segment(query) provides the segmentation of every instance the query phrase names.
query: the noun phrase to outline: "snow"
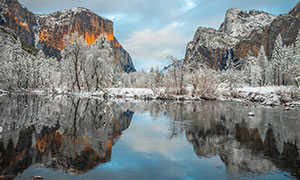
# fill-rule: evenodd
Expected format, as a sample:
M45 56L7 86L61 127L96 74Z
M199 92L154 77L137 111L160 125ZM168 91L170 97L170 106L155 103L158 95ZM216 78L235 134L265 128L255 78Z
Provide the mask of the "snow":
M195 46L204 46L209 47L214 49L219 48L230 48L237 44L239 41L239 39L238 39L227 34L228 33L221 32L213 28L211 28L199 27L196 32L192 42L188 46L188 48L192 48Z
M194 96L189 93L186 95L179 95L171 94L164 88L151 89L147 88L108 88L104 90L107 91L109 99L140 99L163 100L188 101L211 100L224 101L247 102L257 102L263 105L268 106L276 106L283 105L293 107L300 106L300 101L295 101L288 96L291 92L295 90L293 87L285 86L267 86L265 87L248 87L238 88L232 91L223 87L219 88L217 94L210 94L203 96ZM104 93L101 91L97 92L89 92L71 93L80 97L91 98L103 98ZM191 87L186 88L191 90ZM287 102L281 102L285 100Z
M217 48L226 49L231 49L243 39L250 35L253 30L261 30L265 26L271 23L271 22L277 17L273 15L262 11L258 11L252 10L248 12L235 8L231 8L226 13L224 22L220 26L219 30L212 28L199 27L195 33L194 37L192 41L188 43L186 50L186 60L189 62L201 62L202 56L203 55L199 53L199 49L206 48L219 49Z
M62 24L67 25L71 24L76 14L80 14L81 13L86 12L89 14L94 14L94 13L88 9L87 8L79 7L75 7L77 8L68 9L57 11L53 13L46 15L45 14L41 15L37 15L38 17L38 21L41 22L45 22L39 24L44 24L48 27L48 31L53 31L56 27L57 26ZM110 20L101 16L95 14L95 15L106 21L110 21Z
M276 17L274 15L261 11L252 10L248 12L235 8L230 8L226 13L224 22L221 26L219 30L220 31L226 33L231 36L234 37L240 38L248 36L253 30L256 30L261 28L271 23Z
M218 89L220 94L220 95L217 100L226 101L242 101L259 102L264 105L268 106L272 106L287 105L292 106L299 105L300 103L299 101L293 99L291 95L295 92L299 91L300 90L296 88L291 86L274 86L254 87L250 87L244 86L246 87L238 88L233 91L229 91L229 90L223 87Z
M143 97L148 97L152 96L153 98L154 94L153 91L151 89L143 88L109 88L105 90L107 90L109 95L116 97L118 96L126 98Z
M250 93L250 92L254 93L258 93L264 95L269 95L273 93L274 94L276 93L274 92L281 91L287 91L291 90L292 87L286 86L272 86L256 87L246 87L248 86L241 88L236 89L238 90L236 91L241 91L245 93Z

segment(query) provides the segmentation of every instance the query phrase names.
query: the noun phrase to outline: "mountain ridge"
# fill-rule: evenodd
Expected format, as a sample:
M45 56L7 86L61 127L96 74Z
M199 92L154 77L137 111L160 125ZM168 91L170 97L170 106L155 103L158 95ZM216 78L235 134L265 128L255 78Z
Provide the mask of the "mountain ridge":
M77 32L79 36L84 36L85 42L89 45L95 42L95 41L100 35L105 34L110 42L115 56L115 64L119 64L125 72L132 72L136 71L129 53L123 48L114 35L113 28L113 22L100 16L86 8L80 7L64 10L57 11L49 14L35 14L30 11L17 0L1 0L0 9L1 14L0 19L0 25L7 27L15 31L16 34L25 42L29 45L37 48L43 51L47 56L61 58L60 52L65 46L63 40L66 35L70 35Z
M226 12L224 21L218 30L214 29L213 39L207 37L207 31L202 32L198 29L206 29L200 26L195 33L193 40L187 44L185 59L186 62L201 62L216 70L221 70L225 68L227 59L230 59L236 62L241 62L247 59L248 56L257 56L262 45L264 47L266 56L270 59L273 50L276 37L281 34L285 45L293 44L300 28L300 2L298 2L288 13L280 15L276 17L273 15L263 11L251 10L249 12L235 8L231 8ZM220 39L224 40L224 35L228 38L225 40L225 46L218 45L218 41ZM209 46L205 44L205 41L200 41L200 39L206 39L208 44L217 44L216 46ZM234 43L237 38L236 44L227 42L233 41Z

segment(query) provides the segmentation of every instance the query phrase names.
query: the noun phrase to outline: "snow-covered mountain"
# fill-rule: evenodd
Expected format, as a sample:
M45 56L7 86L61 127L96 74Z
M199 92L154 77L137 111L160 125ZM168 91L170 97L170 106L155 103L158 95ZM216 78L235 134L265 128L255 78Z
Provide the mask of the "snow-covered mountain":
M260 11L252 10L248 12L235 8L230 8L226 13L224 22L222 23L220 28L219 31L223 32L233 37L236 37L240 39L247 36L254 30L259 29L269 24L274 20L276 16L273 15L265 12L264 11Z
M85 8L74 8L67 10L58 11L48 15L36 15L31 12L25 7L20 4L17 0L1 0L0 9L0 25L7 27L15 31L22 41L26 42L29 46L36 47L44 51L46 55L60 58L60 51L65 48L64 39L65 35L70 35L76 32L81 36L84 36L85 42L88 44L92 44L100 35L105 34L110 42L114 51L115 59L115 63L121 65L126 72L131 72L135 70L132 60L129 54L122 46L114 36L113 27L113 22L100 16Z
M196 32L192 41L187 44L185 61L190 62L196 62L203 63L214 69L223 69L228 59L235 61L247 60L250 56L257 56L262 45L269 60L273 50L276 37L281 33L284 45L289 45L295 42L296 37L300 28L300 22L299 18L300 12L300 5L298 2L295 7L290 10L287 14L280 15L277 17L268 13L261 11L252 10L248 12L235 8L230 9L226 12L225 19L218 30L216 29L199 27Z

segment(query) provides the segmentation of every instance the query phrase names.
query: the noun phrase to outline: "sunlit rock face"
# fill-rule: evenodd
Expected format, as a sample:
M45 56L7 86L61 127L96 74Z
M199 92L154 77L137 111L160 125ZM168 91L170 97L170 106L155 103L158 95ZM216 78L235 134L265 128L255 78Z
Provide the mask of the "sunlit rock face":
M8 27L16 32L20 38L22 40L28 44L29 45L34 46L36 38L35 37L35 33L37 32L36 27L37 29L37 23L36 16L26 8L21 5L17 0L2 0L0 3L0 25Z
M76 32L77 32L79 36L83 36L86 43L89 45L95 42L95 41L101 34L105 34L107 36L107 40L112 41L114 40L113 29L113 25L112 21L103 18L84 8L72 8L74 9L58 11L48 15L38 15L38 22L41 27L39 33L39 40L47 46L51 46L52 47L60 50L64 49L66 45L64 41L65 36L68 35L70 36Z
M193 40L187 45L186 52L185 61L190 62L197 62L206 64L207 66L217 70L225 68L227 60L232 60L239 65L241 64L250 57L257 56L262 45L265 51L266 56L270 59L274 47L275 41L278 35L281 34L283 41L285 45L290 45L294 43L300 27L300 5L298 2L288 13L275 17L275 16L262 11L258 11L252 10L248 12L234 8L230 9L226 12L225 19L219 30L199 27L194 36Z
M4 131L0 140L0 171L2 175L16 175L32 165L50 168L65 172L71 174L81 174L95 167L101 163L108 162L111 157L111 153L114 142L130 124L134 112L128 110L122 111L119 105L113 103L109 105L98 100L93 100L63 97L54 99L50 97L26 96L17 96L12 102L8 101L7 97L1 97L1 101L0 105L1 109L1 117L0 124L4 127Z
M31 12L25 7L20 4L17 0L3 0L0 5L0 25L6 26L10 28L25 42L29 45L43 50L46 55L61 58L60 51L66 47L65 39L66 35L71 35L76 32L79 36L83 36L86 44L93 44L100 35L104 34L111 43L111 45L114 51L115 63L121 66L125 72L133 72L135 69L131 58L129 54L122 46L114 36L113 26L113 22L107 19L101 17L85 8L75 8L67 10L58 11L48 15L36 15Z

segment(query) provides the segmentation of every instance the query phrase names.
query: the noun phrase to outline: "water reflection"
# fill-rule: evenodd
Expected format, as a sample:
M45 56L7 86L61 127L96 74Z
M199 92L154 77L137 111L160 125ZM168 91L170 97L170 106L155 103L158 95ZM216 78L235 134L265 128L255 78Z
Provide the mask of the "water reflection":
M175 138L184 132L187 141L191 143L195 152L199 158L219 156L225 165L228 174L233 177L238 177L246 175L250 173L256 174L272 172L278 169L285 171L294 176L300 179L300 149L300 109L294 109L286 112L283 107L272 108L268 108L254 104L250 105L242 103L222 103L214 102L180 103L176 102L160 103L151 102L144 106L138 105L132 109L143 112L143 108L148 110L153 118L163 116L169 119L168 136L171 139ZM255 112L255 117L248 117L248 112Z
M65 97L44 97L31 95L33 96L16 96L12 97L6 96L1 97L0 112L1 123L4 128L0 144L0 169L1 175L17 175L30 166L34 164L40 167L46 167L66 172L70 174L78 174L86 172L99 164L110 160L112 147L115 141L121 134L123 130L127 129L133 116L133 112L128 110L124 111L117 104L113 103L108 104L99 100L84 99Z
M0 142L0 175L21 175L20 179L24 177L23 171L29 168L49 168L54 170L54 177L59 177L59 170L75 176L68 179L74 179L80 174L85 174L84 179L93 179L100 176L106 179L151 179L155 173L155 179L191 179L212 178L216 179L233 178L251 178L265 178L260 175L267 175L272 178L300 178L300 159L299 155L300 139L300 109L295 109L285 112L283 108L267 108L260 106L237 103L201 102L125 102L104 102L100 100L69 97L24 96L0 96L0 123L4 129ZM256 114L253 118L247 117L250 111ZM64 174L63 179L69 178ZM52 179L48 173L48 179Z

